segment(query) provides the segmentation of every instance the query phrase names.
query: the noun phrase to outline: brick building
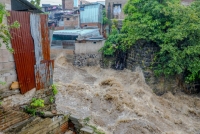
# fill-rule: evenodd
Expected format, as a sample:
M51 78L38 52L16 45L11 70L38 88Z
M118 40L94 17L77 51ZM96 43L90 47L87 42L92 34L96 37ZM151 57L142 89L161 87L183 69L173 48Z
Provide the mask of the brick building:
M63 11L64 10L71 10L78 7L78 5L79 1L77 0L62 0Z
M75 28L79 27L79 14L75 14L69 15L71 14L67 15L63 15L62 18L63 16L64 26L67 28Z

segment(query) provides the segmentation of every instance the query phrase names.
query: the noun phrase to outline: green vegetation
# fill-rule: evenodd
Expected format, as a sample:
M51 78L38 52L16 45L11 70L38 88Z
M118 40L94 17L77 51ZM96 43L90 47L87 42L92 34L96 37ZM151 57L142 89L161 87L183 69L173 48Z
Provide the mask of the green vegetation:
M34 116L36 115L36 111L38 111L34 108L31 108L27 106L25 108L25 112Z
M0 85L5 85L7 83L5 82L1 82L0 80Z
M50 98L50 102L53 103L54 101L54 96L51 96Z
M16 20L13 24L9 25L5 24L4 22L4 18L10 15L9 14L6 10L5 7L5 6L0 3L0 48L2 45L6 45L6 48L11 52L15 51L9 46L10 42L11 35L10 34L9 30L12 28L19 28L20 26L20 25ZM5 82L1 82L0 80L0 85L4 85L6 84Z
M57 86L58 85L53 84L52 87L53 94L56 95L58 93Z
M0 48L2 45L6 45L6 48L11 52L13 52L13 49L9 46L10 42L11 35L10 34L9 30L12 28L19 28L20 26L20 25L16 20L13 24L9 25L5 24L4 22L4 18L10 15L5 9L5 6L0 3L0 39L3 41L0 41Z
M105 55L114 55L114 53L118 50L126 51L127 50L125 46L121 44L123 44L123 42L122 42L125 37L124 35L126 34L121 34L118 29L117 30L118 25L116 20L113 20L112 24L112 28L111 32L106 41L104 45L101 49L101 50L104 54Z
M44 107L44 100L40 99L32 98L31 106L34 107Z
M32 102L31 102L30 106L26 106L25 108L25 112L29 113L27 114L32 114L34 117L36 114L37 113L41 115L45 114L42 112L37 112L37 109L36 108L44 107L44 100L40 99L32 98Z
M112 26L112 32L105 44L105 46L101 49L105 55L111 55L118 51L126 51L139 40L144 40L148 42L152 42L156 45L158 45L160 49L156 55L155 60L155 65L154 71L156 75L172 76L177 75L182 75L185 82L189 83L196 82L200 80L200 38L200 1L197 0L189 6L185 6L181 4L180 0L129 0L127 4L125 5L124 10L126 17L123 23L123 26L120 32L116 30L116 27Z
M105 25L110 24L110 20L107 18L106 14L106 10L104 8L103 13L103 25Z
M37 7L39 9L41 9L40 4L41 0L31 0L30 3Z

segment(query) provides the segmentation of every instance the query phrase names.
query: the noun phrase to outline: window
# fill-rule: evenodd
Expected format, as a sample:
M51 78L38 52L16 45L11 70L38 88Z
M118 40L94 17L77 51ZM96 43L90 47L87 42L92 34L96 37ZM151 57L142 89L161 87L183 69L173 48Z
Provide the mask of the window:
M119 19L120 19L120 15L122 11L121 7L122 9L122 5L120 4L113 4L113 14L114 18Z
M96 42L93 42L93 44L96 44Z
M70 20L70 18L67 18L67 20Z

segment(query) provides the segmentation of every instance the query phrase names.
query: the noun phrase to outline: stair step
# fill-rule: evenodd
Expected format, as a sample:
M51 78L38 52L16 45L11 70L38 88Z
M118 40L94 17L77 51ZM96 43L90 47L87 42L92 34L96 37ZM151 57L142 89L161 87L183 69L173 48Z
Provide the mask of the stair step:
M45 118L47 119L42 120L39 122L37 123L39 124L32 125L24 130L23 130L19 133L17 134L34 134L40 130L44 128L43 127L47 125L49 121L50 123L51 119L49 118Z

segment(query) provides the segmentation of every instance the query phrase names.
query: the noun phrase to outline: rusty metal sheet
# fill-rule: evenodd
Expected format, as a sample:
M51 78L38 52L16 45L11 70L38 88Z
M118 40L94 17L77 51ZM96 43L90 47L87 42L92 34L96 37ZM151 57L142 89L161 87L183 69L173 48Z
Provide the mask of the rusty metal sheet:
M52 60L46 60L42 61L40 62L42 63L35 65L35 73L36 85L36 89L38 90L42 89L47 88L53 84L53 75L54 61Z
M40 16L41 29L41 33L42 41L41 39L42 43L42 50L43 60L50 60L50 41L49 36L48 21L48 15L42 14Z
M23 94L32 89L35 87L35 77L34 70L35 60L34 45L33 40L31 35L30 26L30 13L28 12L23 12L11 11L8 20L9 23L13 23L14 21L18 21L20 24L20 28L18 29L11 29L10 32L12 37L11 39L11 43L14 50L14 53L13 53L16 66L16 68L18 79L20 86L20 90L22 94Z

